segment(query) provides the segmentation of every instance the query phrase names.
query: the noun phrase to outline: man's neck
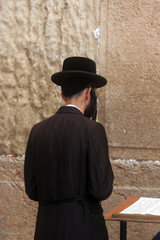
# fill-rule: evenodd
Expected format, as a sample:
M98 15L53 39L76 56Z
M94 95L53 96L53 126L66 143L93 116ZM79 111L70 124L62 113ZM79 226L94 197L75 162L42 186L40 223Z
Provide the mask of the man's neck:
M67 105L78 107L77 108L84 114L85 107L84 109L83 104L80 103L80 101L73 101L73 99L68 99L67 101Z
M68 104L65 106L74 107L76 108L82 112L80 108L75 105L71 104Z

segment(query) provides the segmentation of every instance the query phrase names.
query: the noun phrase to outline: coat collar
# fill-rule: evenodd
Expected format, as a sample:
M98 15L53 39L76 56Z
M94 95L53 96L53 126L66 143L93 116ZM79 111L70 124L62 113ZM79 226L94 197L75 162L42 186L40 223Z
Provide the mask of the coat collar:
M69 106L61 106L56 113L56 114L63 113L69 113L82 114L83 116L83 114L80 110L75 107Z

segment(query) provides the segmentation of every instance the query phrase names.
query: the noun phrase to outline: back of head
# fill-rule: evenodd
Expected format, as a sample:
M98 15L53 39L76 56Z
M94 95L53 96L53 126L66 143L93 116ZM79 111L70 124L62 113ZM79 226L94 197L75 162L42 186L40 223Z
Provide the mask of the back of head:
M92 89L90 93L91 95L90 103L88 105L84 113L84 115L95 120L96 119L97 109L97 97L94 89L102 87L107 84L107 80L103 77L101 76L96 74L96 65L94 61L88 58L84 57L70 57L66 59L65 59L63 63L63 67L61 72L57 72L51 76L51 80L56 84L60 86L61 86L62 92L64 97L69 99L74 98L72 97L77 98L82 94L83 90L87 88L92 87Z

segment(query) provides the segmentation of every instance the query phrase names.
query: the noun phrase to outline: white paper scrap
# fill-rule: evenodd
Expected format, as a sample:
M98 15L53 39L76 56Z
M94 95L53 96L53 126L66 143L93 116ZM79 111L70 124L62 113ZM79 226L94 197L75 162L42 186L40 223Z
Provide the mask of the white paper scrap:
M126 214L138 214L147 215L145 214L160 216L160 198L146 198L142 197L134 203L129 207L122 211L121 213Z

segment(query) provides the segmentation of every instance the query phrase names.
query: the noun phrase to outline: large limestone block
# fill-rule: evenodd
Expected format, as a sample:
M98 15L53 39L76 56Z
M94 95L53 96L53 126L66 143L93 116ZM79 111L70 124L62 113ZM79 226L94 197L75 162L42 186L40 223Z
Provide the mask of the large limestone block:
M51 74L61 70L63 59L72 55L81 55L93 58L97 63L98 53L98 41L94 34L99 24L99 7L100 3L98 0L88 1L77 1L73 0L68 2L48 0L45 1L41 0L29 1L31 0L13 1L8 0L0 2L0 76L1 87L0 98L0 153L13 154L24 154L27 137L32 126L39 121L44 119L55 113L58 107L63 103L60 97L60 89L50 81Z
M144 159L149 151L149 158L152 159L152 154L157 161L160 156L160 125L160 92L159 83L160 73L159 68L160 60L159 53L160 49L159 38L160 34L159 17L160 2L154 0L130 1L126 0L118 1L113 0L109 1L106 0L103 6L101 17L101 25L104 31L102 31L101 40L103 47L100 51L103 63L101 69L108 79L108 84L104 93L105 99L105 111L103 115L104 122L108 135L109 143L112 149L111 156L116 157L123 155L124 158L134 158L134 153L140 159ZM106 55L102 55L105 51Z
M33 235L34 233L37 210L37 203L30 201L25 193L24 188L23 173L23 169L24 157L14 157L9 156L5 157L0 157L0 191L1 195L0 200L0 240L15 240L22 239L29 240L33 239Z
M0 239L3 240L13 240L24 239L29 240L33 239L36 217L37 207L33 202L29 201L27 197L24 194L24 187L23 183L19 182L13 182L4 181L0 182L0 187L1 197L0 202L1 208L0 213L0 224L1 228L0 233Z
M113 170L115 173L115 178L114 185L117 186L129 186L129 187L133 186L138 188L142 188L155 189L160 189L159 177L160 167L160 161L146 161L148 160L139 161L131 159L132 160L124 160L121 159L117 160L112 160L112 164Z

